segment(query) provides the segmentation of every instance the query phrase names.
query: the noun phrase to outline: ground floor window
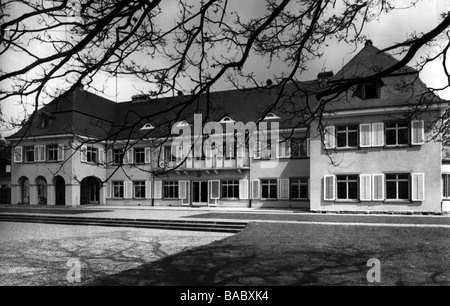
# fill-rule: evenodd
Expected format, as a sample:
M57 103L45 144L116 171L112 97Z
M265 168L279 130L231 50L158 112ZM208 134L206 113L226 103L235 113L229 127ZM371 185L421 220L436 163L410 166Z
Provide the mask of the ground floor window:
M337 185L337 199L340 200L357 200L358 198L358 175L339 175L336 177Z
M137 198L142 199L140 198L145 198L145 181L135 181L134 184L134 197Z
M112 183L113 187L113 198L124 198L124 182L114 182Z
M410 198L410 190L409 186L410 186L409 180L410 174L386 174L386 199L399 200L406 200Z
M442 177L442 197L445 198L450 199L450 174L443 174Z
M179 188L178 181L165 181L163 184L163 197L166 199L178 199L179 195Z
M299 200L308 199L308 178L293 178L295 179L290 179L290 190L291 198L294 200Z
M222 198L227 199L235 199L239 198L239 181L237 180L227 180L221 182L222 188Z
M275 179L264 179L266 180L261 180L261 198L264 199L277 199L277 180Z

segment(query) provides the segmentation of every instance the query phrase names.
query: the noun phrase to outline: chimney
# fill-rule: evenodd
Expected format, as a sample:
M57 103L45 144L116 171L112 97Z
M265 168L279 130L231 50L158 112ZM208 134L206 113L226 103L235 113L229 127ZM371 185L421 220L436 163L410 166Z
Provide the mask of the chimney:
M365 47L369 46L373 46L373 44L372 40L366 40L365 45Z
M333 76L335 74L331 71L324 71L326 72L322 72L317 75L317 79L321 81L325 80Z
M132 103L143 102L148 102L150 100L149 96L145 95L135 95L131 97L132 101Z

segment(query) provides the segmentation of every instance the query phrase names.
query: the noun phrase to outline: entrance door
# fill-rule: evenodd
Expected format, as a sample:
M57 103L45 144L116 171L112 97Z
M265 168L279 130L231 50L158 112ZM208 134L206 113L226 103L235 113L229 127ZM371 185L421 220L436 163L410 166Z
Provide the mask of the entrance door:
M195 206L207 206L208 204L208 182L204 181L200 182L201 181L195 181L192 183L193 189L192 205Z
M55 183L55 199L56 205L65 205L65 182L63 178L61 177L57 177Z
M99 202L99 183L97 182L91 182L89 185L89 203L94 204L98 204Z

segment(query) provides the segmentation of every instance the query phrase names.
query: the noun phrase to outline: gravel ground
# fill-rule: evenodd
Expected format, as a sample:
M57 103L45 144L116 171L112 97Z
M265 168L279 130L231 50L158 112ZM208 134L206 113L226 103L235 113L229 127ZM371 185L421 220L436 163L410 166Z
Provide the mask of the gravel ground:
M5 222L0 222L0 285L76 285L85 283L159 260L171 255L227 238L232 234L202 232L123 228L115 228L88 226L60 225ZM67 274L71 267L66 265L69 259L79 260L81 264L81 283L68 283Z

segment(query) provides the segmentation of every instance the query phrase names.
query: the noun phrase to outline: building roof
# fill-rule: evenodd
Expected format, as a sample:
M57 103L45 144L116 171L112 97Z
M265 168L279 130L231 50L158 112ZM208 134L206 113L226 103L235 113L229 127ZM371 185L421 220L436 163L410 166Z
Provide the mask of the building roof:
M186 102L191 100L193 96L183 96L141 99L140 95L131 101L119 103L114 102L79 88L65 94L56 99L36 112L31 123L9 138L64 134L71 133L99 139L120 140L158 137L168 132L173 124L185 120L189 125L193 123L194 114L203 114L204 123L213 121L218 122L228 115L233 121L250 122L257 122L273 103L279 98L280 87L271 86L264 88L253 88L242 90L230 90L212 93L208 96L202 95L187 107ZM319 104L315 96L332 82L369 76L389 67L398 62L395 58L382 52L370 43L366 43L365 47L334 76L329 73L322 74L320 79L288 85L282 93L279 103L270 111L280 118L279 123L281 128L302 127L303 115L315 111ZM352 88L326 104L324 110L328 112L412 105L421 99L428 101L441 101L437 96L429 92L426 85L418 78L417 71L409 67L405 67L378 81L382 84L381 98L364 100L356 95L358 88ZM49 126L43 128L40 124L43 117L49 119ZM149 122L155 129L140 129Z

